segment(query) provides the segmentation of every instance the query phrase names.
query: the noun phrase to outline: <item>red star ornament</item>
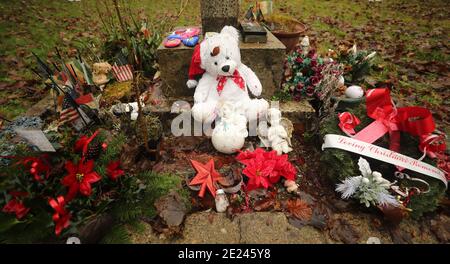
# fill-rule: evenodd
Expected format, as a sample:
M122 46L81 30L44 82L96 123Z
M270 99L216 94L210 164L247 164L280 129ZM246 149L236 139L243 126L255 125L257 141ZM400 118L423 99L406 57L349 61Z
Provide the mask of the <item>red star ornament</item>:
M192 180L188 185L200 185L201 183L201 188L198 195L199 197L203 198L207 187L211 194L215 197L216 191L214 184L221 176L215 169L214 162L213 158L205 164L199 162L191 159L191 163L197 172L196 176Z

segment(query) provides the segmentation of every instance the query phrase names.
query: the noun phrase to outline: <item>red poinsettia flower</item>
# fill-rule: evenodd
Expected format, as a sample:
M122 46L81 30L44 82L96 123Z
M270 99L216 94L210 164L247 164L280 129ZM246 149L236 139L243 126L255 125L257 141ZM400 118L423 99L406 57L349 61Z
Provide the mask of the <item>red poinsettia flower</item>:
M249 191L263 187L264 188L266 189L273 184L269 181L269 175L272 171L273 169L273 165L272 167L268 166L262 162L255 159L251 160L250 160L248 164L244 170L243 169L243 174L247 176L249 180L247 184L247 190Z
M276 164L275 169L278 175L278 178L274 178L278 183L280 176L282 176L286 179L289 180L294 181L297 173L297 170L288 159L288 154L284 154L282 155L277 156L277 160Z
M49 164L46 159L46 156L42 155L44 156L38 157L29 157L25 158L22 160L22 164L27 168L28 168L30 173L36 181L41 182L45 179L49 177L50 173L50 168Z
M21 201L16 198L28 196L27 195L29 194L27 192L23 192L11 191L10 194L14 197L3 207L2 211L5 213L15 213L18 220L22 219L25 215L26 216L30 209L30 208L25 207L25 206L22 201Z
M108 164L107 169L106 168L107 173L112 180L117 180L118 178L124 174L124 172L121 168L120 170L120 162L118 159L117 161L111 162Z
M67 187L69 187L69 191L66 197L67 201L72 200L76 195L79 192L84 195L87 196L91 195L92 189L91 184L96 182L101 179L100 175L93 170L94 166L94 162L92 159L84 163L83 159L76 165L69 161L66 162L65 167L68 173L62 180L62 184Z
M70 221L71 215L65 208L66 202L63 196L59 196L55 201L55 199L51 199L49 200L49 204L55 211L55 212L52 216L52 218L55 223L55 233L58 237L59 236L62 230L70 225Z
M288 160L288 154L278 155L275 150L270 151L266 151L261 148L259 148L254 151L246 151L242 152L237 156L237 160L246 166L243 171L243 174L249 178L249 182L247 184L247 190L251 190L259 188L267 188L273 184L277 183L282 176L288 180L294 180L297 173L296 169Z
M359 119L353 114L349 112L342 112L344 113L340 113L338 116L340 122L338 125L341 130L346 134L349 136L353 135L356 133L354 129L355 127L361 123Z

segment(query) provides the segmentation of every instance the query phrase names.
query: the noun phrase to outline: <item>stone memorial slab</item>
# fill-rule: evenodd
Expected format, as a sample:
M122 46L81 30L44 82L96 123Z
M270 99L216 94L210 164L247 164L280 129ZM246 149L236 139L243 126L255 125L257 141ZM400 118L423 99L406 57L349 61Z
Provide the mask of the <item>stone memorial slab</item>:
M14 129L17 134L25 139L31 144L37 147L40 151L45 152L54 152L56 151L45 135L42 130L34 129Z
M270 99L276 90L280 88L282 77L285 52L286 47L271 33L267 31L267 43L246 43L240 42L242 62L253 70L261 81L263 88L263 92L262 96L267 99ZM175 48L166 48L162 43L157 50L157 54L163 85L162 90L164 95L171 99L176 99L182 97L191 97L194 93L195 89L189 89L186 85L188 78L188 71L193 51L193 48L182 45Z
M237 28L238 24L239 10L239 0L201 0L201 13L203 33L210 32L219 32L225 25L229 25L233 26Z

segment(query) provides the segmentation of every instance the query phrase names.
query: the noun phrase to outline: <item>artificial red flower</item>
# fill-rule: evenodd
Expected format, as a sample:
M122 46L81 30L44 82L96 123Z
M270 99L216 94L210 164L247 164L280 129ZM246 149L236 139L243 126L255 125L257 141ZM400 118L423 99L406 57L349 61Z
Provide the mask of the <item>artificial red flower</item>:
M46 159L46 155L41 157L28 157L22 160L22 164L29 169L30 174L31 174L36 181L41 182L45 179L49 177L50 173L50 167Z
M266 151L261 148L258 148L253 151L241 151L236 158L240 162L246 166L243 171L243 174L249 178L249 182L247 184L247 190L251 190L259 188L267 188L276 183L283 177L288 180L294 180L297 173L296 169L288 160L288 154L278 155L275 150L270 151Z
M359 119L353 114L349 112L342 112L344 113L340 113L338 116L340 122L338 125L341 130L346 134L349 136L353 135L356 133L354 129L355 127L361 123Z
M55 201L55 199L51 199L49 200L49 204L55 211L55 212L52 216L52 218L55 223L55 233L58 237L59 236L62 230L70 225L70 221L71 215L65 208L66 202L63 196L59 196Z
M87 196L91 195L92 189L91 184L96 182L100 180L101 178L97 172L93 171L94 166L94 162L92 159L84 163L82 159L78 164L74 164L70 161L66 161L65 167L68 173L62 180L62 184L70 189L66 197L67 201L72 200L76 195L79 192L84 195Z
M429 134L431 135L427 135L420 138L420 143L419 147L420 151L426 153L426 155L430 157L431 158L442 158L444 155L445 150L446 152L446 138L445 134L438 134L440 135L433 134Z
M75 152L82 152L84 148L87 144L88 138L86 135L83 135L75 142L74 147Z
M317 86L317 84L322 80L318 77L320 76L312 76L310 79L310 81L313 86Z
M120 162L118 159L117 161L111 162L108 165L106 169L107 173L112 180L116 180L125 173L124 172L124 171L118 167L120 167Z
M312 86L308 86L305 91L307 96L313 96L315 91L313 87Z
M279 155L276 161L276 163L275 168L279 176L282 176L286 179L288 180L295 181L295 177L297 173L297 172L296 168L292 165L292 163L288 161L288 155L286 154L282 154L284 155ZM279 181L279 177L276 181L277 182Z
M442 170L444 173L447 180L450 181L450 158L448 156L444 155L444 157L439 158L437 164L438 168Z
M273 163L271 166L267 166L267 164L264 164L263 160L252 159L244 169L243 174L247 176L249 180L247 184L247 190L249 191L260 188L262 187L266 189L272 185L269 179L269 175L273 172Z
M21 219L25 216L26 216L30 209L30 208L25 207L22 201L18 200L17 197L22 196L26 196L29 194L25 192L10 192L10 194L14 197L3 207L2 211L5 213L14 213L16 214L16 218L20 220Z
M91 141L99 134L99 130L98 130L94 132L91 137L88 137L85 135L82 136L75 142L74 149L76 152L81 152L83 156L85 156L88 150L88 146Z

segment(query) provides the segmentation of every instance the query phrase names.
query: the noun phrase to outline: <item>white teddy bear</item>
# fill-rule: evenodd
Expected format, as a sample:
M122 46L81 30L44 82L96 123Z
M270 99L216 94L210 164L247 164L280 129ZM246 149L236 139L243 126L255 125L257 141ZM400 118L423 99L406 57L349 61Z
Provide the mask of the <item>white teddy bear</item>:
M242 106L242 110L248 120L255 120L259 116L264 115L267 110L269 105L267 101L263 99L251 99L248 90L255 96L260 96L262 91L262 86L256 74L248 67L241 62L241 58L239 46L239 33L233 26L225 26L220 33L208 37L197 46L193 56L189 73L190 80L186 83L189 88L196 88L194 96L194 105L192 109L192 114L195 120L201 122L213 122L217 115L219 106L226 102L238 103ZM194 80L194 76L204 73L198 82Z

